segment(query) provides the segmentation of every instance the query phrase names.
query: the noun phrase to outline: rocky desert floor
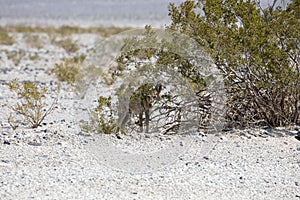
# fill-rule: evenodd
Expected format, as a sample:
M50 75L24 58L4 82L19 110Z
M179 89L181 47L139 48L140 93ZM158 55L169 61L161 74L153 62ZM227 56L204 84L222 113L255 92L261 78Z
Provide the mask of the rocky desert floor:
M299 127L291 127L287 128L234 130L212 134L194 134L189 136L167 135L150 136L146 135L99 135L83 132L78 125L79 119L87 119L87 106L76 95L70 84L62 83L55 111L47 116L40 127L31 130L26 123L19 121L19 126L14 130L8 122L8 118L12 112L10 107L20 100L7 87L6 83L16 78L20 81L36 81L49 87L50 92L55 86L57 79L49 70L66 57L84 54L89 59L90 50L96 47L102 36L90 33L71 34L67 36L78 45L79 49L75 52L70 53L52 41L62 39L61 35L50 35L46 33L28 33L14 32L9 34L15 39L13 45L0 45L0 101L1 105L0 116L0 199L183 199L300 199L300 142L293 137L300 131ZM113 90L113 86L107 86L101 78L97 86L99 94L107 94ZM31 35L35 35L39 38L38 45L31 40ZM85 97L92 102L97 102L97 97ZM50 95L48 105L54 97Z

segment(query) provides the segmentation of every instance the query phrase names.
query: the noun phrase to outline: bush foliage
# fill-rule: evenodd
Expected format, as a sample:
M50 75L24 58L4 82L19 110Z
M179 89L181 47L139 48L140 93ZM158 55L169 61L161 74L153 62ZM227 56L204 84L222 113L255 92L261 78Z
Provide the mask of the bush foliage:
M70 83L74 83L78 74L82 64L86 57L85 55L81 55L79 56L75 56L70 58L66 58L60 63L56 63L54 67L50 69L50 72L56 75L59 81L64 81Z
M112 108L112 101L111 103L112 98L110 97L106 97L100 96L98 100L98 104L97 107L90 112L89 121L86 123L82 123L81 126L82 129L87 132L93 132L98 133L111 134L118 133L120 129L116 119L115 114Z
M191 38L212 57L214 63L222 74L225 85L224 89L226 93L227 107L225 117L227 127L267 126L272 127L300 124L300 90L299 19L299 3L294 0L290 1L286 8L275 7L276 1L270 6L264 9L255 1L218 0L214 1L199 0L197 1L187 0L178 6L171 3L169 7L169 12L172 22L166 30L178 31ZM211 120L213 103L208 90L210 82L201 75L201 71L192 59L188 60L189 55L184 46L190 46L185 43L188 39L175 36L172 41L164 40L159 40L150 26L146 26L144 34L139 37L132 37L126 39L120 56L116 58L117 65L111 75L112 80L123 75L133 68L155 74L156 66L162 65L173 68L184 77L188 79L191 87L198 98L199 106L204 108L200 116L204 118L199 126L210 124L206 119ZM116 120L112 117L110 100L99 97L99 107L92 112L91 122L95 125L93 130L106 133L120 131L116 129ZM178 49L184 50L178 53Z
M238 126L259 125L275 127L296 124L300 124L299 118L300 112L300 66L299 39L300 31L299 27L300 7L299 1L295 0L291 0L286 8L276 7L276 0L268 8L263 8L254 0L247 1L225 0L208 1L204 0L193 1L188 0L177 6L171 3L169 7L169 12L172 22L168 28L179 31L192 37L209 52L218 68L223 72L228 96L228 108L226 116L228 121L228 126Z
M126 37L121 53L116 59L118 65L112 75L114 77L125 78L124 87L128 89L128 93L132 92L131 86L135 85L136 89L142 86L146 81L155 84L162 84L165 89L163 96L153 109L152 116L156 120L150 120L152 124L156 127L156 131L169 132L175 132L189 123L189 128L195 127L199 121L198 129L210 129L212 124L207 123L207 118L213 116L214 120L217 120L216 115L217 105L211 110L210 96L203 92L206 89L211 91L211 88L207 88L208 84L214 81L216 77L206 76L200 73L202 69L206 71L213 64L207 55L195 41L188 36L172 31L163 31L152 29L151 26L146 26L144 32L137 36ZM126 100L123 100L123 104L120 114L128 112L128 108L126 108ZM187 121L183 120L179 127L178 124L182 115L189 118ZM121 93L121 95L117 93L120 99L125 99L126 94ZM131 102L130 97L127 101ZM187 111L192 109L194 112ZM119 90L125 89L120 87ZM216 95L215 91L212 96ZM172 87L176 84L176 88ZM144 95L149 96L149 93ZM129 116L134 118L134 115Z

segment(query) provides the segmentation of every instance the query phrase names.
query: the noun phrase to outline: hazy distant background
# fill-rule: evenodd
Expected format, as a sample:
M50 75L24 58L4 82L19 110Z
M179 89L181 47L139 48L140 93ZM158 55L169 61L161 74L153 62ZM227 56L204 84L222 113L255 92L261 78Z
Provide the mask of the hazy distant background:
M168 15L168 4L170 1L178 4L185 0L0 0L0 24L2 25L14 23L37 24L42 25L63 25L61 24L88 26L97 25L101 25L108 26L112 25L117 26L143 26L147 24L151 24L156 27L164 26L170 22ZM263 7L274 1L272 0L261 0ZM278 0L280 4L283 0ZM283 3L287 3L287 0Z

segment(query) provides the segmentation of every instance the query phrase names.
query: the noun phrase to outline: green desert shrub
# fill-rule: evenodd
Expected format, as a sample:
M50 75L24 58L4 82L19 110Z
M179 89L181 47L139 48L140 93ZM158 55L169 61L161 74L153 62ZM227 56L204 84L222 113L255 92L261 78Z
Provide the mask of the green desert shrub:
M59 81L64 81L70 83L74 83L84 60L85 60L86 56L84 55L79 55L81 56L76 56L69 58L65 58L61 63L57 63L56 62L55 67L51 68L50 71L52 74L56 75Z
M16 79L6 83L10 90L16 94L18 98L18 102L14 105L10 107L15 114L10 116L8 120L14 130L17 126L14 119L17 115L21 115L26 123L30 124L32 128L36 128L41 125L42 122L45 118L47 116L53 112L58 99L59 85L55 89L56 95L53 101L49 106L46 102L46 96L50 94L48 87L37 82L25 81L22 83L18 82Z
M117 120L113 111L112 106L111 97L106 97L100 96L98 100L98 104L96 108L95 108L90 112L89 121L81 124L81 127L83 131L97 133L111 134L118 133L120 129L118 125Z
M212 1L198 0L199 1L186 0L178 6L172 3L169 5L169 12L172 22L168 28L188 35L196 40L203 48L209 52L218 68L223 72L227 95L227 112L226 117L228 121L228 126L251 126L255 125L275 127L296 124L300 125L300 94L299 37L300 33L299 24L299 16L300 5L297 0L291 0L285 8L275 6L275 3L265 8L261 7L258 2L253 0L247 1L223 0Z
M139 79L152 80L150 81L156 83L170 79L178 85L177 90L175 89L167 96L170 96L159 103L165 104L157 109L165 114L155 118L161 122L166 121L168 112L178 116L180 116L183 109L187 104L184 105L183 101L179 104L179 98L185 98L189 94L192 104L199 105L197 112L192 113L195 115L201 116L204 120L197 119L199 122L199 127L207 129L209 128L206 120L211 115L209 110L212 105L208 95L201 91L206 90L210 80L199 73L202 69L198 69L199 66L196 59L192 57L192 53L197 52L201 56L209 58L202 62L200 67L204 69L212 66L206 61L210 58L201 50L199 45L194 45L195 41L190 39L188 36L172 31L164 31L164 37L168 36L167 40L160 38L160 33L148 26L146 26L144 32L138 37L129 37L124 40L125 43L122 48L121 54L116 59L117 66L116 66L111 74L111 79L114 80L118 77L122 77L128 73L136 72L137 73L130 82L135 82ZM167 124L174 127L178 125L178 117L174 117L172 123L170 120ZM164 87L171 88L174 84L170 82L164 84ZM165 106L168 104L171 104L175 106ZM167 108L162 111L162 107ZM198 112L201 108L203 112ZM168 125L164 124L162 126L166 127Z
M272 5L263 9L255 0L247 1L224 0L210 1L201 0L195 1L187 0L177 6L171 3L169 7L169 12L172 22L166 29L180 32L196 41L211 57L223 76L227 101L226 118L228 127L263 126L275 127L296 124L300 124L300 66L299 37L300 33L299 24L299 3L295 0L290 1L285 9ZM154 33L148 25L142 38L128 38L125 42L122 53L117 59L119 71L115 74L121 74L130 67L142 68L146 65L139 61L149 60L153 57L157 58L156 64L164 65L177 68L179 73L188 78L196 95L203 93L209 85L198 72L197 66L176 54L172 50L184 45L180 40L173 43L165 41L158 41ZM165 43L163 49L151 48L137 48L141 47L157 47L159 42Z

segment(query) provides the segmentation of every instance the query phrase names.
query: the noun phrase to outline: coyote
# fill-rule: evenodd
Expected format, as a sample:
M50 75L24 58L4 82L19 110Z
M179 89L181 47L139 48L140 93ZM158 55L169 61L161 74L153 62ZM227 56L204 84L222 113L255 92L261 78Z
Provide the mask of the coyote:
M162 91L162 86L161 84L157 84L155 85L151 83L144 83L131 94L129 101L129 108L128 113L122 123L123 127L125 124L129 119L131 114L138 114L139 118L138 122L137 123L140 128L140 132L143 132L143 113L145 113L145 125L146 129L145 132L147 133L149 130L150 113L150 109L155 101L159 100L161 89Z

